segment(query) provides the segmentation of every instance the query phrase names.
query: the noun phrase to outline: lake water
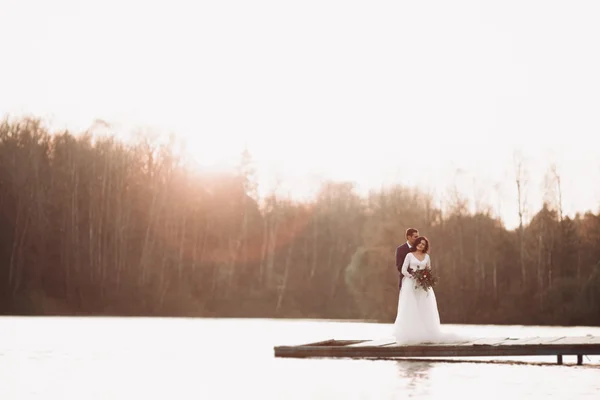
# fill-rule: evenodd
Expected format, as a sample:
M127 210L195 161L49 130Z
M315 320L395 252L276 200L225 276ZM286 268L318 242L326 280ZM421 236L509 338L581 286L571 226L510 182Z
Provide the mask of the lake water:
M299 344L328 339L375 339L389 337L391 324L325 321L250 319L85 318L0 317L0 400L23 399L220 399L224 398L273 399L442 399L483 397L487 399L600 399L600 356L584 357L584 366L573 365L576 357L565 357L563 366L556 365L556 357L541 357L484 359L478 358L464 362L391 360L281 359L273 357L273 346ZM577 327L467 326L453 325L448 327L456 332L483 337L525 336L600 335L600 328Z

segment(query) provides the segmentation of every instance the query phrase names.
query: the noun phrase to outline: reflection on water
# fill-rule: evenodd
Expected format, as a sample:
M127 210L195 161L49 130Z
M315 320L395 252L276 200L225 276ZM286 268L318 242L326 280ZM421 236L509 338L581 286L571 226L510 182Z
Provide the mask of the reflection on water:
M0 317L0 400L69 399L195 399L267 398L282 399L384 399L412 397L420 400L443 399L464 395L466 383L470 397L484 397L488 400L509 398L538 400L552 398L596 399L600 384L600 357L592 355L583 367L572 366L576 358L565 357L565 366L556 366L556 357L504 358L501 362L442 362L431 360L280 359L273 356L273 346L314 342L326 339L377 339L388 335L391 324L297 320L138 318L22 318ZM454 326L455 330L481 337L524 336L600 335L600 328L519 327L515 326ZM545 363L552 367L527 364L510 364L514 361Z
M425 361L397 361L396 366L400 377L407 380L406 386L411 389L419 386L423 385L423 381L427 381L429 378L429 374L430 370L434 367L433 362Z
M433 362L419 361L397 361L396 364L400 377L409 379L412 381L417 381L423 379L427 379L427 375L430 369L431 370L433 366Z

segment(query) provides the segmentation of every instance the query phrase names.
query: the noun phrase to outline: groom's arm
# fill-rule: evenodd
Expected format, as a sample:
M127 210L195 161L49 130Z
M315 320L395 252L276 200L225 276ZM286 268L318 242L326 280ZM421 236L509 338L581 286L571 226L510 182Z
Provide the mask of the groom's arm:
M404 262L404 258L407 256L404 253L402 246L400 246L396 248L396 266L399 272L401 273L402 266Z
M402 267L407 256L410 251L408 247L401 246L396 249L396 265L399 272L402 273ZM408 272L411 273L413 271L411 267L408 267Z

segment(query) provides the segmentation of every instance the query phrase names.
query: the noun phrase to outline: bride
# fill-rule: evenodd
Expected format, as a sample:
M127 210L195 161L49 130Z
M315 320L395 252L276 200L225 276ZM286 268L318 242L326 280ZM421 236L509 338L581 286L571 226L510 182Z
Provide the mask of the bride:
M439 314L435 294L431 287L426 291L421 288L415 288L416 282L409 271L431 267L431 262L428 252L430 243L426 237L420 236L415 241L412 251L405 258L401 271L403 276L401 289L399 294L397 314L393 329L397 344L404 345L423 343L435 343L456 341L460 338L453 334L445 333L441 330Z

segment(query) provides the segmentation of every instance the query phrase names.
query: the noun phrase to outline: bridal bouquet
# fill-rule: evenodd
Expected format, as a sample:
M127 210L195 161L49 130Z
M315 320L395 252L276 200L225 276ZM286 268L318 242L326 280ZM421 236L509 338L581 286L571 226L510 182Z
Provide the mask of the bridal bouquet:
M430 267L423 269L419 269L413 272L412 275L416 282L415 289L421 288L426 291L430 288L435 286L438 280L437 276L433 274L432 269Z

